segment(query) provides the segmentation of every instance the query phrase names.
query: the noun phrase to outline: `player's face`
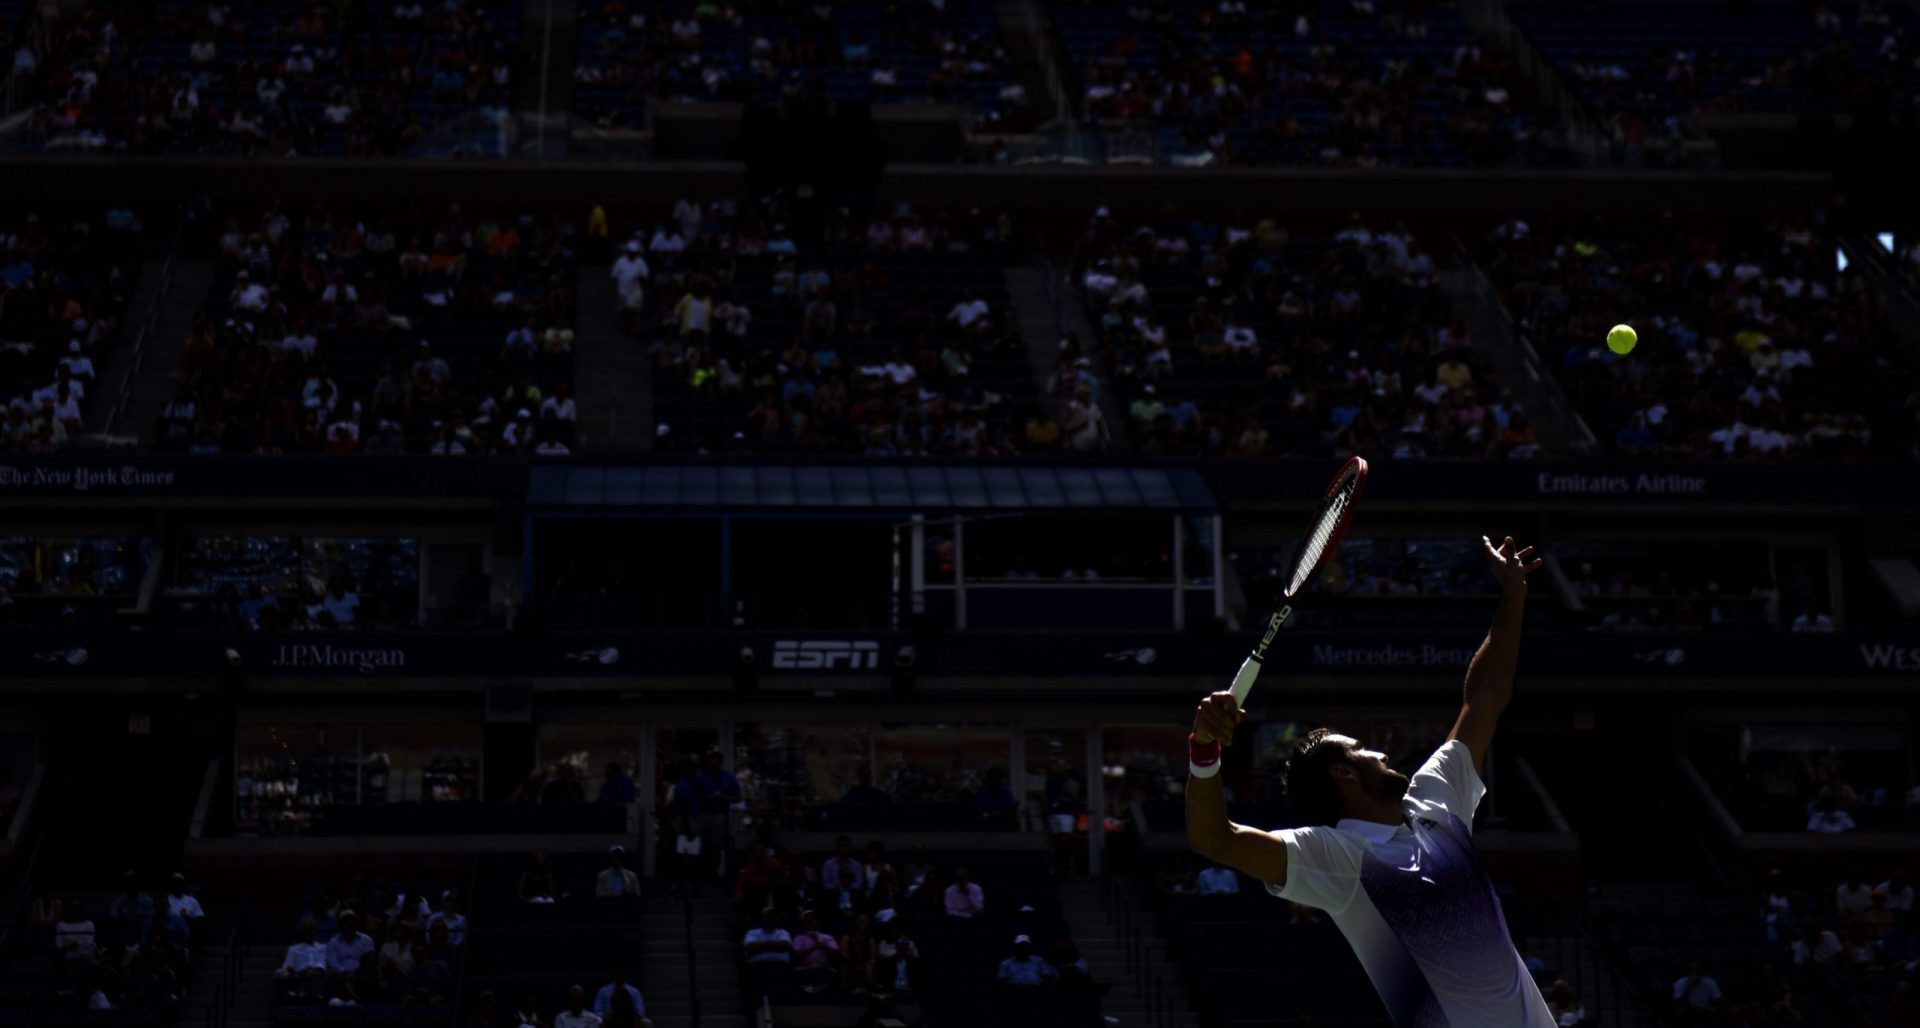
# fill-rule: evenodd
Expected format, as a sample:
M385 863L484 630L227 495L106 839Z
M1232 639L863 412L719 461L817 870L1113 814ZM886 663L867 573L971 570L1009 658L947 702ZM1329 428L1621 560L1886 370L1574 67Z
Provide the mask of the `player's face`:
M1410 784L1410 778L1387 765L1385 755L1379 752L1356 747L1350 752L1362 786L1369 794L1380 800L1396 802L1404 797Z

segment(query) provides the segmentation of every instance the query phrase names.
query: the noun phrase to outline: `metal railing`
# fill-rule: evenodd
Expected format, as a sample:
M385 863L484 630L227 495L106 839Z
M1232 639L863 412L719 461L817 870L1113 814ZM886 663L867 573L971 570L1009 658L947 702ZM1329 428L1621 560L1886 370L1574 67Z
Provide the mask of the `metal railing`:
M1130 979L1134 998L1147 1008L1152 1028L1170 1028L1179 1021L1174 996L1157 971L1157 963L1154 958L1150 926L1142 924L1122 895L1121 880L1115 876L1100 876L1100 902L1122 947L1125 972Z
M145 361L150 337L156 332L165 301L170 293L175 269L180 257L181 244L189 227L197 218L190 208L183 212L170 242L167 256L162 267L160 283L150 302L139 331L135 338L127 369L118 388L103 434L110 439L115 435L130 403L134 386Z
M230 1020L234 1000L249 948L240 930L234 929L228 933L226 947L214 985L214 991L207 1004L205 1021L207 1028L226 1028Z
M459 955L452 996L452 1024L457 1025L463 1024L462 1009L467 989L468 970L472 962L471 955L474 949L470 946L463 946ZM480 856L476 854L469 857L469 868L465 894L462 898L464 909L473 910L479 876ZM468 932L470 942L471 927Z
M1491 313L1508 335L1528 378L1527 386L1548 400L1568 437L1565 441L1569 447L1582 454L1591 454L1598 448L1598 440L1555 376L1540 357L1530 338L1515 321L1492 283L1459 236L1450 232L1448 240L1454 261L1480 306Z

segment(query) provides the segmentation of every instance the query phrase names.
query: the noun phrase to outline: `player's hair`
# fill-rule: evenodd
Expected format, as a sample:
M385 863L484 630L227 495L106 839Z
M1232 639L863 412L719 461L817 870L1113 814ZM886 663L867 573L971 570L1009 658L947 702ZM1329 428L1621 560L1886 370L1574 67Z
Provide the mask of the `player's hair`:
M1295 742L1283 767L1281 782L1287 804L1295 814L1310 824L1332 826L1342 817L1344 805L1343 797L1328 770L1334 765L1351 763L1351 740L1326 728L1313 730Z

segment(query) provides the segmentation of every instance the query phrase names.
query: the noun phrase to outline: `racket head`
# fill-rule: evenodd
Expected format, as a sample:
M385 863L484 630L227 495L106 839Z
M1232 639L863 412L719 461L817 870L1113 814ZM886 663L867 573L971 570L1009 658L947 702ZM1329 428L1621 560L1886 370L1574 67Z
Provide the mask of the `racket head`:
M1316 512L1293 557L1282 596L1289 601L1305 590L1312 582L1319 567L1328 555L1334 552L1349 526L1367 480L1368 464L1364 458L1353 456L1338 470L1323 494Z

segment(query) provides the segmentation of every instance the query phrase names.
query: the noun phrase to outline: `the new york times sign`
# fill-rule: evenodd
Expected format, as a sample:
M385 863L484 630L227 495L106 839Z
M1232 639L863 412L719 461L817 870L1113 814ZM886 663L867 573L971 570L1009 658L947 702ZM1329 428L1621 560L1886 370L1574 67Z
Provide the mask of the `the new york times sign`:
M62 494L113 495L172 490L177 484L173 469L122 463L112 464L61 463L57 464L0 464L0 497L9 494L51 495Z

